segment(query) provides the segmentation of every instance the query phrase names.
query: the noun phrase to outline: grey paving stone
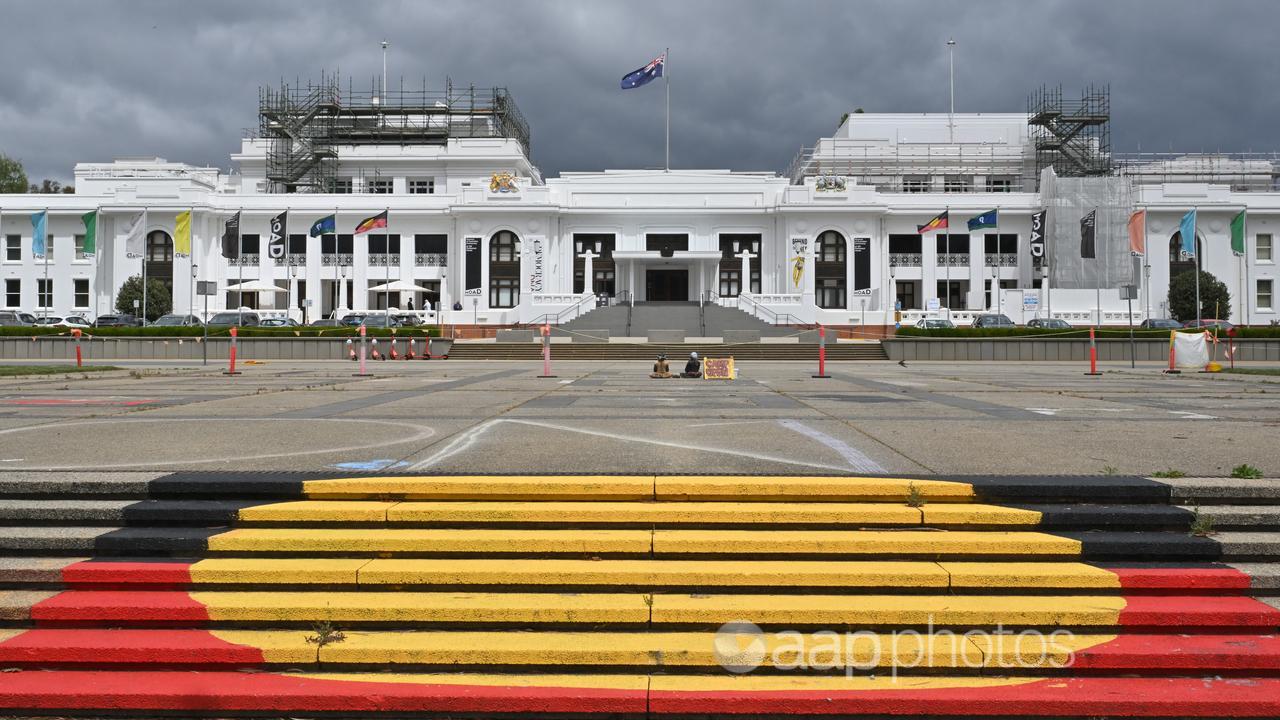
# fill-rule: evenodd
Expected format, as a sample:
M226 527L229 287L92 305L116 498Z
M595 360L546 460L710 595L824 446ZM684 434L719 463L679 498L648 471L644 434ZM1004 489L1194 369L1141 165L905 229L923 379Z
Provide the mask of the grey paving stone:
M1252 588L1256 590L1271 590L1280 589L1280 564L1274 563L1232 563L1228 565L1250 576Z
M95 540L103 535L114 531L118 528L104 527L36 527L0 527L0 552L92 552L95 547Z
M1238 560L1280 559L1280 532L1220 532L1212 535L1212 539L1219 543L1222 551L1222 558L1227 561Z
M19 522L48 522L55 521L73 525L82 522L120 522L123 518L123 509L137 501L131 500L0 499L0 521Z
M1191 478L1157 478L1159 482L1169 485L1172 489L1172 498L1174 502L1185 504L1197 502L1219 502L1228 501L1280 503L1280 479L1271 478L1253 479L1189 477Z
M72 472L8 471L0 474L0 497L46 497L50 498L95 497L145 498L149 481L166 474L158 472Z
M1280 505L1207 505L1203 506L1187 505L1184 509L1195 511L1212 519L1216 528L1266 531L1280 529Z
M48 583L61 582L63 568L71 564L89 559L87 558L43 557L0 557L0 583Z

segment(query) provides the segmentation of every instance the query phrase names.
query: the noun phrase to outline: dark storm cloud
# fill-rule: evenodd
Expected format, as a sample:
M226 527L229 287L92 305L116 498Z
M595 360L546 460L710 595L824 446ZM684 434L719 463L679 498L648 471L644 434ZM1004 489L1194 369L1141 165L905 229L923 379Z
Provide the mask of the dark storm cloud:
M366 88L381 71L380 40L391 41L390 83L443 85L443 80L509 87L532 127L534 160L549 176L567 170L660 166L662 159L662 85L619 91L618 78L670 46L673 166L782 171L798 148L831 131L844 111L943 112L947 106L946 37L955 36L957 111L1023 111L1028 93L1042 84L1062 84L1069 95L1088 83L1112 84L1113 144L1120 151L1280 150L1274 128L1280 109L1274 85L1280 66L1272 33L1280 24L1280 1L1189 1L795 2L725 1L571 2L85 2L0 0L0 151L22 158L31 177L69 179L74 162L143 154L226 168L244 128L256 125L257 86L338 69Z

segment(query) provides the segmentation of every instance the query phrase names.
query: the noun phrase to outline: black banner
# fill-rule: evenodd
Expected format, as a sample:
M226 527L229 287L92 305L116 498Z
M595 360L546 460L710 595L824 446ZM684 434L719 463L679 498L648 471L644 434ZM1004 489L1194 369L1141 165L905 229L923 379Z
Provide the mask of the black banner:
M222 244L221 253L223 257L229 259L238 257L240 253L239 241L241 213L238 212L227 220L224 226L224 232L222 236Z
M853 296L866 296L871 294L871 263L870 238L853 238Z
M287 232L287 210L274 217L271 221L268 248L268 255L273 260L282 260L285 256L286 252Z
M1045 229L1046 211L1042 210L1031 215L1031 229L1029 246L1033 267L1038 268L1043 265L1046 250Z
M1084 259L1092 259L1096 258L1095 236L1096 222L1096 208L1081 219L1080 223L1081 235L1080 256Z
M464 296L482 296L482 237L466 237L464 241Z

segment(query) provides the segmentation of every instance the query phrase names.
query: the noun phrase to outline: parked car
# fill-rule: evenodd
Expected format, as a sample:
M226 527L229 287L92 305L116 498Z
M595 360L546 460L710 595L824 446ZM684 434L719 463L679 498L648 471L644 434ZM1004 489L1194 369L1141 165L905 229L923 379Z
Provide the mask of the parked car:
M1064 320L1057 318L1034 318L1026 323L1026 327L1033 328L1059 330L1069 330L1073 327Z
M89 328L90 324L87 319L81 316L47 316L38 319L35 325L51 327Z
M916 322L914 327L927 330L940 329L953 329L956 327L954 323L947 319L943 318L923 318Z
M310 323L310 326L317 327L336 327L340 326L340 322L336 319L330 318L321 318Z
M103 328L110 327L130 327L141 326L142 323L133 314L107 314L98 316L93 327Z
M261 317L254 311L226 311L217 313L211 317L208 323L209 326L233 326L250 327L259 326L261 323Z
M1191 320L1183 324L1182 328L1201 328L1210 330L1217 329L1223 331L1229 330L1235 327L1232 323L1218 319L1202 319L1198 320Z
M339 323L343 326L354 327L363 324L368 314L362 313L350 313L340 318Z
M1150 318L1144 320L1139 324L1138 329L1146 330L1169 329L1177 329L1182 327L1182 323L1170 318Z
M30 313L18 311L18 315L22 322L26 325L32 325L36 324L37 317Z
M203 325L198 317L193 315L173 314L167 314L162 316L152 323L153 326L174 327L198 327Z
M261 321L260 325L263 327L295 327L300 326L300 323L291 318L266 318Z
M26 324L20 318L18 313L9 311L0 311L0 326L22 326Z
M1016 327L1015 323L1005 315L1001 314L981 314L976 316L972 324L973 328L1012 328Z

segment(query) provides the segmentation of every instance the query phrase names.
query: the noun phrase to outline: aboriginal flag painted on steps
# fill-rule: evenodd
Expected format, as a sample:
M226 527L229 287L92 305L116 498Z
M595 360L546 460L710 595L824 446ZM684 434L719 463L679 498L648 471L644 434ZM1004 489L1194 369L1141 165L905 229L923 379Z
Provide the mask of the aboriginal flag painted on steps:
M382 229L388 227L388 217L389 211L385 210L382 212L363 220L355 227L354 234L357 235L369 232L376 229Z

